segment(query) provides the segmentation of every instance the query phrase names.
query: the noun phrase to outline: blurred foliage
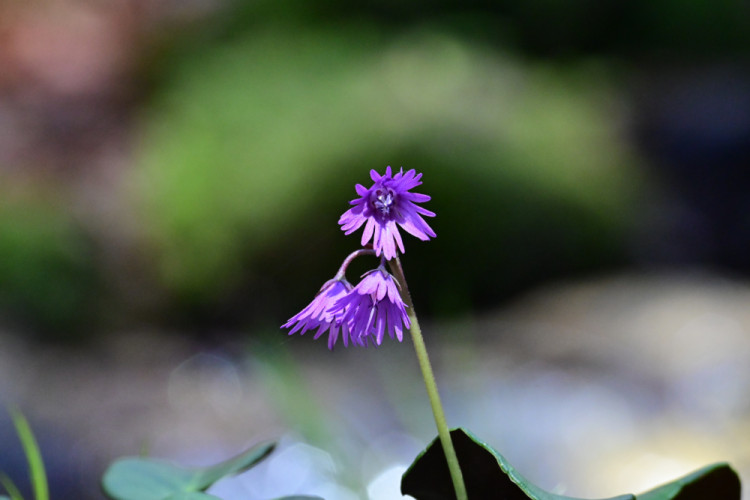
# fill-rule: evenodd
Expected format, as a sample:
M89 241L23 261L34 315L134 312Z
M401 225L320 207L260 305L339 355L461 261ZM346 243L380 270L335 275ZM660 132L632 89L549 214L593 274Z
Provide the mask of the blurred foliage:
M226 3L227 7L196 31L191 31L188 44L200 45L255 31L270 21L323 26L342 25L365 22L389 30L392 34L424 24L439 24L441 28L467 40L486 42L494 46L536 56L563 57L592 54L618 58L680 57L684 59L715 57L747 57L746 47L750 44L750 18L747 4L730 0L707 2L699 0L650 2L646 0L573 0L566 2L539 0L532 2L501 0L490 3L478 0L459 1L455 0L398 2L393 0L368 0L354 3L337 0L319 0L315 2L305 2L258 0L250 2L236 0Z
M207 304L245 285L252 290L242 310L268 314L282 295L288 304L301 304L334 271L345 254L360 245L357 237L343 238L335 223L354 195L354 183L367 183L369 168L383 170L387 164L425 172L423 191L434 197L427 207L439 213L433 224L439 237L427 247L413 240L407 242L406 265L418 297L432 310L465 310L470 304L487 303L538 280L573 270L590 270L622 261L622 241L638 181L631 156L617 134L617 91L609 82L607 67L594 61L570 65L522 64L509 57L426 26L393 38L367 24L319 30L277 24L189 52L170 66L169 76L154 93L143 116L144 135L133 196L159 258L163 286L190 304ZM449 269L452 275L433 278Z
M40 192L32 193L27 190L2 189L13 184L0 184L0 306L11 313L13 320L19 320L39 331L52 332L59 338L70 338L86 333L99 312L96 306L101 282L92 259L93 245L82 228L77 225L68 212L53 203L54 196Z
M102 479L102 488L109 498L119 500L219 500L216 496L203 493L215 483L225 478L239 473L253 467L270 455L276 446L275 441L259 444L225 461L209 466L188 468L157 459L140 457L129 457L119 458L108 467Z
M34 496L34 500L49 500L49 489L45 467L36 438L26 418L19 410L13 408L9 410L11 415L16 432L23 448L23 451L28 463L28 468L29 480L33 488ZM19 489L8 475L4 472L0 470L0 483L11 498L0 495L0 500L23 500L23 497Z
M404 262L421 311L450 314L488 305L543 281L578 273L595 272L628 262L628 237L644 182L623 130L625 82L645 61L744 58L750 35L746 5L735 2L570 1L429 2L255 1L228 1L210 15L201 10L191 23L167 26L138 48L139 74L132 80L138 87L136 166L122 177L147 240L134 245L145 262L155 262L155 279L146 278L139 283L155 283L168 299L159 305L176 305L175 319L253 318L275 324L305 303L318 286L332 275L345 254L359 246L356 238L343 238L335 223L354 195L353 184L368 182L367 171L391 166L422 170L438 237L428 245L410 240ZM76 330L90 318L101 290L91 241L73 218L50 202L4 200L0 210L0 306L46 328Z

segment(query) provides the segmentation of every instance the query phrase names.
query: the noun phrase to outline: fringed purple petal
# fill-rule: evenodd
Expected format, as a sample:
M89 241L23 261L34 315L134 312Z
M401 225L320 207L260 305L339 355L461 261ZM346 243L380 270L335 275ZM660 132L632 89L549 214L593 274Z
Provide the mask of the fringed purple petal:
M362 185L360 184L356 184L355 187L356 192L360 195L361 199L363 199L369 194L369 190Z
M365 228L362 235L361 241L361 245L364 246L369 242L373 235L377 224L374 219L370 218L366 222Z
M420 203L430 201L431 197L428 195L417 193L406 192L401 194L402 198L415 203Z
M329 332L328 345L332 349L339 336L339 331L343 332L346 346L348 328L343 322L347 307L345 299L353 288L344 280L333 279L326 283L310 304L284 324L282 328L294 327L289 331L289 336L299 331L300 335L304 334L307 330L317 329L313 337L317 339L327 331Z
M415 205L411 205L410 208L412 208L417 212L421 214L426 216L433 217L437 214L420 206Z

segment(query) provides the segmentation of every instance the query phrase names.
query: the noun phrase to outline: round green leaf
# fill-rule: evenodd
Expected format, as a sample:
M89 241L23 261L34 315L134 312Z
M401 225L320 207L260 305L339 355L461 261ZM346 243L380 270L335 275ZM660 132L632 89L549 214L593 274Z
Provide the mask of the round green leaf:
M637 496L637 500L703 500L709 498L719 498L723 500L739 500L741 496L741 484L738 474L726 463L719 463L709 465L659 487L655 488Z
M233 458L215 465L201 468L185 468L160 460L148 458L123 458L116 461L105 472L102 483L104 490L110 498L117 500L195 500L213 498L209 495L187 496L184 495L203 491L219 480L229 475L236 474L253 466L270 454L275 447L275 443L262 443Z
M221 500L220 498L215 496L200 492L179 492L181 493L176 493L162 500Z
M451 436L463 475L469 498L502 498L506 500L580 500L547 492L526 479L500 454L468 432L459 428L451 431ZM401 489L403 494L411 495L418 500L454 500L455 495L443 449L437 438L415 460L402 478ZM609 500L636 500L632 494L615 497Z
M202 491L209 487L217 481L227 476L235 474L250 468L265 458L272 452L276 445L273 441L268 443L262 443L233 458L215 465L194 470L195 474L191 482L194 490Z
M135 458L122 458L114 462L106 471L103 478L103 487L108 496L117 500L162 500L177 492L188 491L194 476L192 471L164 462L153 459Z

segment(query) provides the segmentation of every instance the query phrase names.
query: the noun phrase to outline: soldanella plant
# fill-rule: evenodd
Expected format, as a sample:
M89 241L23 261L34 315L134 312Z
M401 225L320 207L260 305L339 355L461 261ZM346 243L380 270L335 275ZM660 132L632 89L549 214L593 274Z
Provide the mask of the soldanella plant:
M351 206L338 220L342 230L348 235L362 229L359 248L346 257L336 274L324 284L310 303L282 326L291 335L311 331L316 339L328 333L328 348L333 350L339 339L345 347L359 348L384 343L386 335L400 342L407 336L411 338L430 401L438 436L415 460L402 477L401 492L418 500L576 500L546 491L527 480L499 453L463 428L448 429L436 383L399 256L406 252L401 230L425 242L437 236L424 218L436 215L422 206L431 197L411 191L421 185L422 175L413 170L393 172L388 166L383 174L371 170L372 186L356 185L357 198L350 202ZM259 444L232 458L208 467L185 467L155 458L139 456L119 458L110 465L102 478L102 489L109 498L117 500L222 500L209 491L216 482L255 466L274 451L275 442ZM726 463L715 463L643 493L619 495L616 500L740 500L741 486L737 473ZM17 411L13 420L27 456L36 500L48 500L48 491L41 453L25 420ZM346 271L351 262L360 257L374 259L374 268L365 273L355 286L346 279ZM1 500L24 500L14 482L0 472ZM295 495L284 500L321 500L317 497Z
M437 235L421 216L434 217L435 213L418 204L431 200L430 196L410 191L421 185L422 174L412 170L404 172L403 168L394 175L389 165L382 176L374 169L369 173L373 183L369 188L357 183L355 189L359 197L350 202L351 207L338 219L342 229L348 236L364 226L360 242L362 246L373 247L358 250L346 257L336 275L324 285L310 304L286 323L283 327L291 327L289 334L315 329L315 339L328 332L328 347L332 350L338 338L342 337L344 345L365 346L370 342L380 345L386 333L402 342L404 328L410 331L431 404L441 445L445 456L457 499L464 500L468 497L455 449L452 443L434 376L399 257L406 250L399 228L425 242ZM357 286L352 286L345 278L346 268L354 258L373 253L379 260L379 266L364 274Z
M401 230L426 242L437 236L423 217L435 217L435 213L421 206L432 199L428 195L411 191L422 184L422 174L401 168L396 174L389 165L382 175L374 169L370 171L372 186L355 185L358 197L350 202L351 207L337 221L347 236L362 229L359 248L347 256L334 276L324 284L310 303L283 325L290 335L312 331L315 340L328 333L328 347L332 351L340 338L345 347L356 348L382 344L386 335L401 342L407 331L412 340L432 409L438 436L428 448L418 456L402 478L401 491L419 500L514 499L556 500L571 499L545 491L527 480L499 453L462 428L448 429L434 375L399 256L406 252ZM640 495L624 494L616 500L705 500L710 498L739 500L740 482L736 473L727 463L716 463ZM377 259L375 267L364 274L355 286L346 279L347 268L353 260L363 256Z
M324 284L312 302L282 327L291 328L289 335L315 329L314 339L328 332L328 347L332 350L340 335L345 346L352 345L366 346L370 342L380 345L387 330L390 337L402 341L404 328L412 327L413 307L401 294L405 286L397 252L405 253L403 240L398 227L425 241L437 236L421 216L435 217L434 213L416 204L430 200L429 196L409 191L422 184L421 175L412 170L394 174L388 166L383 176L371 170L371 177L374 183L369 189L357 183L355 188L360 197L350 202L353 206L341 216L339 223L347 236L364 226L360 244L371 248L357 250L347 257L334 277ZM364 275L361 281L354 287L345 279L346 269L354 258L370 254L380 258L380 265ZM397 279L386 268L386 262L401 279Z

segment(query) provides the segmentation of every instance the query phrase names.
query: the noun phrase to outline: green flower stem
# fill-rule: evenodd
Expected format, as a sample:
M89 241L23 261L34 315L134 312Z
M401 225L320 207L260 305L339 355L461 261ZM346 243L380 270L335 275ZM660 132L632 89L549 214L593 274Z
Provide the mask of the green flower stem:
M457 500L468 500L466 489L456 453L452 442L438 391L434 375L410 294L398 255L397 256L389 261L391 269L401 287L401 294L407 306L408 315L411 322L410 331L432 409L440 440L445 455L452 480Z

